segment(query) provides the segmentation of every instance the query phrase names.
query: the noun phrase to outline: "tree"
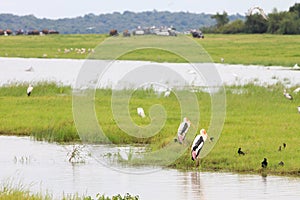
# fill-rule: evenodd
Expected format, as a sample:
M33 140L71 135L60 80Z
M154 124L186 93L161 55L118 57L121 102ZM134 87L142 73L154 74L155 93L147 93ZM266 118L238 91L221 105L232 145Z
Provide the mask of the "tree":
M282 12L278 13L277 11L273 11L272 13L268 15L268 27L267 32L273 34L280 33L280 25L281 21L285 18L287 12Z
M292 12L297 14L298 18L300 18L300 3L295 3L295 5L289 8L289 12Z
M292 12L288 12L284 18L280 23L280 27L279 32L282 34L299 34L300 32L300 21L299 19L295 19L297 18L296 16L297 14Z
M226 34L230 34L243 33L245 30L245 25L243 21L241 20L236 20L232 22L225 25L221 28L220 32Z
M264 33L266 32L268 28L268 24L266 20L260 15L259 14L255 14L253 15L248 15L246 19L245 26L245 31L248 33Z
M228 14L224 11L223 10L223 14L219 14L218 11L216 15L212 15L211 18L216 20L217 24L216 25L217 28L219 28L223 26L229 22Z

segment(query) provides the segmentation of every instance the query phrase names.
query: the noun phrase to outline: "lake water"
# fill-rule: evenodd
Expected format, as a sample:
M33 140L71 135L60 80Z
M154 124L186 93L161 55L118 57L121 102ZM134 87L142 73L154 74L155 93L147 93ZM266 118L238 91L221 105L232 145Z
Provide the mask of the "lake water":
M27 137L4 136L0 136L0 176L1 186L10 183L14 185L20 184L35 192L47 192L58 198L65 194L75 194L75 193L94 196L98 193L111 196L117 194L125 195L128 191L131 195L139 195L141 199L218 199L298 199L300 196L300 179L294 178L270 176L264 177L256 175L244 175L228 173L221 173L201 172L197 171L191 172L181 172L176 170L156 168L122 168L112 168L104 162L97 161L90 155L85 156L85 163L72 164L68 161L73 145L59 145L52 143L40 142L34 141ZM113 152L117 149L101 145L93 145L85 147L85 149L92 150L92 154L96 152L105 155L109 152Z
M94 60L88 62L84 60L64 59L46 59L24 58L0 58L0 85L6 84L12 82L28 82L49 81L53 81L67 85L75 85L79 73L82 73L81 68L88 65L95 67L98 69L106 67L107 62ZM280 81L288 87L300 84L300 70L291 70L291 68L275 67L252 66L217 64L208 64L208 68L214 66L217 70L222 82L227 85L239 85L253 82L260 85L273 84ZM177 72L184 78L187 84L202 85L204 81L199 78L190 64L158 63L139 61L115 61L102 75L98 84L104 87L109 86L115 86L122 78L126 74L141 66L147 66L151 65L155 67L159 66L161 70L167 68L170 69L164 74L164 79L172 75L168 72ZM100 77L100 71L96 75ZM132 81L137 80L136 76ZM197 68L199 66L193 66Z

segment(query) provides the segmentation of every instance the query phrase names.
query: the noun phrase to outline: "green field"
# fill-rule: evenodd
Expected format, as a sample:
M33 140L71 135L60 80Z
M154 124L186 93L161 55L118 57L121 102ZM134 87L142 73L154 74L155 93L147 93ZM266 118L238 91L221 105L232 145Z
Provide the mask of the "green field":
M0 186L0 200L20 200L24 199L29 200L50 200L55 199L52 194L46 193L47 194L37 193L33 193L28 190L21 185L16 187L14 187L10 185L2 185L4 186ZM69 195L65 195L64 193L61 199L64 200L138 200L139 196L138 195L134 196L128 193L124 195L122 195L118 194L111 197L104 195L102 195L98 193L95 198L90 197L92 196L81 196L77 194Z
M289 101L282 96L283 86L280 84L266 88L251 85L241 87L226 87L226 117L221 136L214 148L201 162L200 169L205 170L253 173L261 173L261 161L265 156L269 161L269 166L266 172L272 174L293 175L300 176L299 148L300 140L300 128L298 124L300 115L297 111L297 107L300 103L300 94L294 96L294 101ZM0 87L0 108L2 115L0 119L0 133L7 135L30 135L41 140L61 142L68 142L81 141L76 131L72 113L72 102L71 89L67 87L59 87L52 84L43 83L35 87L32 97L27 97L24 93L25 85L6 87ZM157 150L172 142L176 136L177 129L181 120L179 114L180 106L174 94L167 98L158 97L152 90L134 92L130 101L129 108L132 118L136 124L143 126L150 123L150 118L141 119L136 113L136 106L143 106L148 117L148 111L153 104L161 104L167 112L167 120L163 129L155 136L143 139L129 136L118 127L112 115L110 102L111 98L111 90L97 90L94 102L99 123L109 140L116 144L149 144L152 150ZM199 107L201 115L197 132L202 128L208 128L210 121L210 96L202 91L195 94L199 102ZM199 167L190 159L190 152L186 151L182 156L169 166L179 169L188 170ZM247 154L241 157L236 153L239 146ZM284 143L288 144L286 149L277 150ZM277 165L281 160L286 164L282 167ZM244 91L237 95L235 91ZM195 129L191 127L190 133Z
M225 63L236 64L251 64L269 66L287 66L291 67L300 62L300 35L280 35L258 34L222 35L224 34L207 34L204 39L193 39L198 43L208 52L214 62L219 62L224 57ZM0 36L0 57L23 57L28 58L32 57L45 58L66 58L83 59L87 57L89 49L95 48L109 36L106 35L79 35L58 35L36 36ZM118 59L133 60L151 60L159 62L185 62L185 59L179 59L163 51L147 49L143 51L131 52ZM85 53L78 53L78 49L86 48ZM70 53L64 53L65 49L70 50ZM145 46L147 46L147 39L145 39Z

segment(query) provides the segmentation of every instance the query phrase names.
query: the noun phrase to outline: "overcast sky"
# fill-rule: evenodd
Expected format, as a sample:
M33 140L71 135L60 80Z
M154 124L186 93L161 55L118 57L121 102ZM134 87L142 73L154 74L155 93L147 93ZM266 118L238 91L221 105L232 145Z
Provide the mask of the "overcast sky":
M60 18L82 16L86 14L92 13L96 15L117 12L122 12L127 10L136 12L157 10L158 11L188 11L194 13L203 13L201 12L212 14L225 11L230 14L234 14L239 13L243 15L247 12L248 9L254 6L260 6L267 13L271 12L275 7L280 11L286 11L288 8L296 3L300 3L300 0L78 0L45 0L47 1L39 0L1 0L0 7L0 13L10 13L18 15L25 15L32 14L40 18L47 18L56 19Z

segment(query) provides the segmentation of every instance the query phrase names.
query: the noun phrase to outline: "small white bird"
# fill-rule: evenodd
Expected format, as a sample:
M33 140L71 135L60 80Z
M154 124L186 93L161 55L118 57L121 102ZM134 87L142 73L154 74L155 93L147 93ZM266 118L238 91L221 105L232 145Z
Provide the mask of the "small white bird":
M224 63L225 59L224 61L224 58L221 58L221 62Z
M143 119L145 117L145 113L143 108L139 107L138 106L137 111L138 115L142 117Z
M34 70L32 66L28 67L30 68L25 69L25 71L29 72L33 72Z
M300 92L300 87L297 88L292 92L296 93Z
M298 106L298 111L300 115L300 106Z
M184 117L183 121L180 125L178 129L177 135L178 137L178 141L181 145L182 143L185 138L186 134L188 131L191 124L191 123L188 119L187 117Z
M33 87L34 86L30 85L29 86L27 89L27 96L29 97L30 96L33 89Z
M164 97L169 97L171 93L171 90L169 88L166 92L165 90Z
M300 68L297 63L293 66L293 68L291 69L298 70L300 69Z
M190 68L187 72L187 73L192 74L197 74L195 70L191 69Z
M294 100L293 99L292 95L286 92L286 90L285 88L283 93L284 97L290 100Z
M200 132L201 133L197 135L194 140L191 148L191 152L192 160L195 161L199 155L201 150L203 147L204 143L206 140L208 136L205 129L201 129Z

